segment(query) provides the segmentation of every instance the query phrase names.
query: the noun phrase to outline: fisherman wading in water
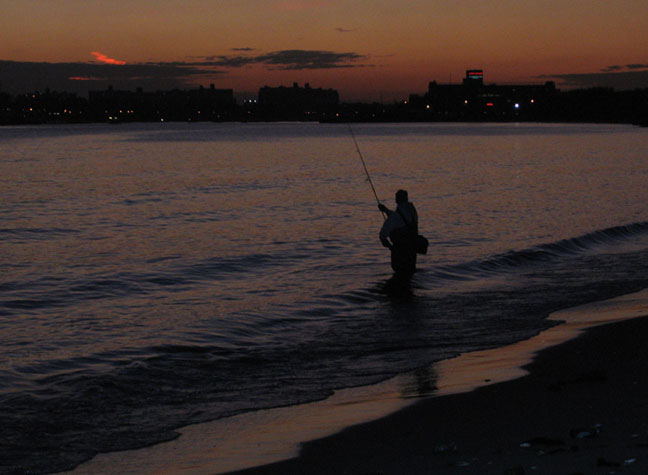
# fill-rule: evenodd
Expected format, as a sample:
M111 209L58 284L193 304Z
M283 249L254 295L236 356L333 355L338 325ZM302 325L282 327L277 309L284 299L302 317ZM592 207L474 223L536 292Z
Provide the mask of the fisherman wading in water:
M391 250L391 266L398 277L410 277L416 270L416 261L417 257L416 246L416 238L418 234L418 215L415 207L408 199L408 193L404 190L397 190L395 197L397 206L394 212L379 202L378 207L387 217L379 233L380 240L383 245Z

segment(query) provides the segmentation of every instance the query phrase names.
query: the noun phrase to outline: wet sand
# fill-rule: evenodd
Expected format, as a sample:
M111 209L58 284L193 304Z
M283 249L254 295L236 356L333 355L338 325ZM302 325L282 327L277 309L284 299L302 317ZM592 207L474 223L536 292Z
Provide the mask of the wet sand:
M516 380L483 387L471 392L427 399L379 420L349 428L331 437L304 444L299 458L238 473L253 474L499 474L608 474L613 473L648 474L648 316L595 327L569 342L544 350L526 369L531 373Z
M502 348L471 353L435 365L427 371L410 373L374 386L339 391L327 400L299 406L266 410L181 429L182 436L174 441L143 449L100 455L73 473L220 473L255 466L235 473L248 474L321 474L338 473L361 474L497 474L648 473L648 377L645 367L648 357L648 318L634 318L648 314L648 290L640 293L553 314L551 318L567 322L531 339ZM437 396L422 399L428 390Z

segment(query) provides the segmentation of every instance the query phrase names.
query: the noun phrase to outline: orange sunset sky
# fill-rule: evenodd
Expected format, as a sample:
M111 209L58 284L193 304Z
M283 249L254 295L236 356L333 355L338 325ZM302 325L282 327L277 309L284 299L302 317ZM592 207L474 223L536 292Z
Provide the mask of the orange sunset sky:
M31 88L83 91L105 88L109 84L126 89L186 88L209 84L255 95L260 87L310 83L312 87L336 88L343 100L399 100L413 93L424 93L430 80L459 83L466 69L483 68L486 83L542 83L551 79L560 87L611 86L617 88L648 87L648 2L644 0L501 0L411 1L395 0L0 0L0 90L15 92Z

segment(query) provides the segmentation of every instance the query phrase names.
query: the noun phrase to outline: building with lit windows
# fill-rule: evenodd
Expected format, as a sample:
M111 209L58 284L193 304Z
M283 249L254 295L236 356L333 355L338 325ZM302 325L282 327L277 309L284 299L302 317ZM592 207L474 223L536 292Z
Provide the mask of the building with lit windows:
M302 120L320 120L328 114L335 114L339 101L338 91L332 89L312 88L308 82L302 88L295 82L292 87L270 87L266 86L260 89L258 95L258 107L261 114L276 119L291 120L295 119Z
M413 107L426 112L428 118L438 120L473 120L477 121L486 120L532 120L536 117L540 119L547 112L546 107L558 92L553 82L547 82L541 85L505 85L485 84L483 71L478 69L466 70L466 75L461 84L439 84L435 81L430 82L427 93L422 96L410 96L410 103Z

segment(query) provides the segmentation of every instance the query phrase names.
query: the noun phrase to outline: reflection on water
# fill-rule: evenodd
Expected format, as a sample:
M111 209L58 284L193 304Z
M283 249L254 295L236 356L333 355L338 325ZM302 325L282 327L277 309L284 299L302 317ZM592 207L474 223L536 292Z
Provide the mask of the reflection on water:
M534 354L540 349L566 341L590 326L648 314L648 290L607 301L558 312L551 317L556 320L568 320L566 325L558 326L532 339L501 348L469 353L454 359L423 367L376 385L338 391L326 400L290 408L280 408L246 414L210 423L183 428L181 437L170 443L135 451L101 455L74 471L75 475L94 473L140 471L144 468L151 472L196 469L217 473L266 464L296 456L301 443L328 436L353 425L373 420L397 410L420 398L466 392L481 386L509 380L526 375L522 367L530 362Z
M383 294L391 300L395 302L405 302L414 298L414 288L411 276L406 276L395 274L387 280L378 284L376 287L379 293Z
M404 383L401 389L401 397L405 399L412 398L421 398L434 395L437 388L436 386L437 376L433 366L424 366L415 370L408 374L409 378L402 378L403 383Z
M16 453L0 453L0 471L20 465L34 471L68 466L120 440L124 447L169 439L175 427L255 409L321 399L339 388L368 384L479 348L496 347L527 338L552 325L545 317L556 309L640 289L647 284L648 214L647 129L600 125L494 124L357 124L353 128L380 198L389 199L398 188L406 188L419 213L421 233L430 239L429 253L418 261L419 270L408 283L392 279L388 253L377 240L382 219L346 126L333 124L202 124L132 124L127 127L88 126L0 128L0 265L0 322L4 331L0 357L0 398L5 407L0 422L11 445L35 448L16 462ZM428 394L436 376L420 373L404 394Z

